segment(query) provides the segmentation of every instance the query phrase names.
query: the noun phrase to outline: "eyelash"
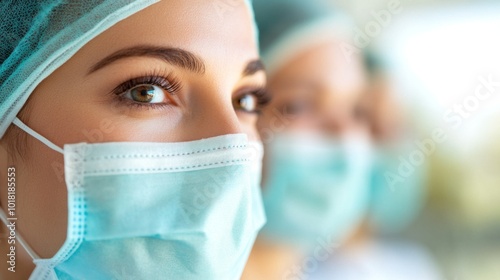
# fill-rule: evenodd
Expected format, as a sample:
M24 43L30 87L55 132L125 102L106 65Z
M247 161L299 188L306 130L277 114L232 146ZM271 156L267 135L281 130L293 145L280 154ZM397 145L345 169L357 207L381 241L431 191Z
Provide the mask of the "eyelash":
M268 104L271 100L272 99L270 94L266 88L264 87L262 87L253 92L254 95L258 98L258 102L259 106L263 106L262 107Z
M181 82L171 74L163 75L159 73L152 73L152 74L130 79L113 89L111 93L117 98L119 102L135 108L148 110L153 109L163 109L171 107L174 102L170 103L144 103L136 102L122 96L127 91L139 85L146 84L158 86L166 91L169 99L174 95L178 93L182 87ZM258 109L254 112L247 112L250 113L255 113L260 114L262 108L266 106L271 100L271 96L265 87L259 87L261 88L243 90L236 98L241 98L246 95L250 94L256 97Z
M158 73L153 73L153 74L141 76L136 78L131 79L121 84L112 90L112 94L116 96L120 102L124 103L129 106L139 109L160 109L167 108L173 105L170 103L144 103L136 102L127 98L123 97L122 95L136 86L145 84L157 86L165 90L168 98L174 103L171 97L179 92L182 86L180 81L171 74L166 75L162 75Z

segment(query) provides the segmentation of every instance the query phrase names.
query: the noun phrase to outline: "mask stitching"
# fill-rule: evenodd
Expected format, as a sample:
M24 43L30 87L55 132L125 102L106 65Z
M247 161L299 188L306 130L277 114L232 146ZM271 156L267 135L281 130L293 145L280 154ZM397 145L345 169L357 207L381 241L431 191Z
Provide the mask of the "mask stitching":
M249 162L252 160L244 158L242 159L231 160L218 162L188 166L175 167L155 168L128 168L116 169L96 170L84 171L85 176L86 175L106 173L129 172L151 172L151 171L155 172L164 171L183 170L187 170L197 168L215 166L220 165L224 165L232 163Z
M83 160L85 161L89 161L105 159L111 159L134 158L157 158L170 157L181 156L192 155L202 153L215 151L222 150L228 150L241 148L245 148L248 146L246 145L232 145L230 146L224 146L208 149L204 149L192 152L183 153L169 154L145 154L123 155L109 155L97 157L88 157L90 158Z
M70 205L68 205L69 209L68 224L69 229L67 238L63 246L63 251L61 251L52 258L50 260L42 271L43 275L40 279L47 279L51 274L55 274L54 268L61 263L68 259L80 246L86 232L86 223L87 209L84 189L81 187L84 183L82 170L83 164L83 158L85 158L86 150L86 144L81 144L75 149L75 153L71 155L66 155L65 161L68 161L68 167L74 175L74 180L68 181L68 192Z

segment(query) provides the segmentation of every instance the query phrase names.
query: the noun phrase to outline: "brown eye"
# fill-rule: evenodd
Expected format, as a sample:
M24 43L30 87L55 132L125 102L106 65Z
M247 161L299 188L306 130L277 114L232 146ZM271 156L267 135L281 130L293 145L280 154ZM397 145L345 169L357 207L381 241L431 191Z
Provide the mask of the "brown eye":
M143 103L160 103L165 102L166 97L163 89L157 86L153 85L149 85L141 84L143 85L138 85L125 92L123 95L123 97L130 99L136 102Z
M255 95L251 94L246 94L244 95L239 97L233 102L233 106L234 106L236 110L242 110L249 113L253 113L257 111L258 105L258 99Z

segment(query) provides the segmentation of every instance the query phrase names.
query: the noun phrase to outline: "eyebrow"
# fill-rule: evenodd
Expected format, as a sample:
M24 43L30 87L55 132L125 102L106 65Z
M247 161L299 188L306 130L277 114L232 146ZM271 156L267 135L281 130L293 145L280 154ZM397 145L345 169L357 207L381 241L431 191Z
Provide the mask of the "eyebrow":
M264 71L265 69L265 67L262 61L258 59L251 61L246 65L246 66L243 72L243 76L250 76L260 71Z
M198 56L188 51L178 48L162 47L142 45L124 49L115 52L96 63L90 68L87 74L88 75L113 63L118 60L131 57L149 57L161 59L168 63L184 68L192 72L200 74L204 74L206 70L206 67L202 59ZM261 60L257 59L249 62L243 71L243 76L250 76L260 71L264 71L265 69L264 65Z
M95 64L89 69L87 75L92 73L118 60L131 57L149 57L161 59L169 63L186 69L192 72L201 74L205 73L205 65L202 59L190 52L179 48L160 47L152 46L136 46L134 47L128 48L117 51L106 57Z

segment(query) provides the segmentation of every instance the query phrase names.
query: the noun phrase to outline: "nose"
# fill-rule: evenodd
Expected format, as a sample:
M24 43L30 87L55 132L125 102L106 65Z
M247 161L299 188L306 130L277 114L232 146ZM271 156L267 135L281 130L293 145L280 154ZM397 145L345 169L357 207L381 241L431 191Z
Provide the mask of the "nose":
M206 134L210 137L231 134L243 133L244 132L241 126L240 122L232 104L229 100L228 102L219 103L216 109L211 112L209 112L203 120L202 128L206 127L211 129L206 130Z
M346 109L336 107L338 108L331 108L329 112L325 112L322 117L321 126L324 131L329 134L336 136L340 135L344 133L348 130L349 126L349 119L347 115L344 111Z
M225 92L218 90L215 91L206 91L193 98L191 108L187 118L189 119L189 132L190 138L196 139L200 139L230 134L244 133L239 120L232 103L231 96L231 92ZM187 129L185 132L188 133Z
M353 110L352 105L342 96L337 96L331 93L323 93L323 99L322 97L320 103L318 106L318 116L321 129L327 134L334 136L339 136L347 132L354 124L354 118L352 110Z

